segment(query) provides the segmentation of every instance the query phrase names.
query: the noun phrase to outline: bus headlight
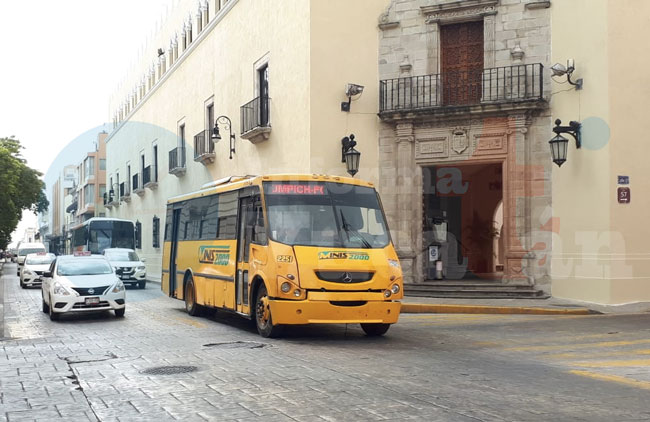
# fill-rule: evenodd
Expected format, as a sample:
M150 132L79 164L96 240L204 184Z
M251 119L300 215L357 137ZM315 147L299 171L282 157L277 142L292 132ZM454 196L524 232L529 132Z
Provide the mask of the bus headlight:
M294 289L294 296L296 297L300 297L301 295L302 294L300 289L296 289L295 291Z
M281 291L284 293L289 293L289 292L291 289L291 284L288 282L283 282L281 285Z
M384 296L387 298L389 298L392 294L391 290L385 290L384 292Z
M396 294L400 292L400 286L398 284L394 284L390 289L393 294Z

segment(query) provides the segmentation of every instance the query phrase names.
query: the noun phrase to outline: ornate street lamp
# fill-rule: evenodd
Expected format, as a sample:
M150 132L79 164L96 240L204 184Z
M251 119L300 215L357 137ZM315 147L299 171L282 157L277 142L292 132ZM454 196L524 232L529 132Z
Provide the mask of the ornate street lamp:
M232 154L235 153L235 136L232 130L231 120L227 116L223 115L216 118L211 138L215 143L222 139L219 130L218 124L220 123L225 125L226 129L229 131L230 149L230 154L229 158L232 159Z
M553 128L553 132L557 135L549 141L553 161L559 167L566 161L568 148L568 139L560 135L563 133L566 133L572 136L575 140L577 149L581 149L581 143L580 132L581 124L575 121L571 121L568 126L561 126L561 120L556 118L555 122L556 126Z
M347 172L352 176L353 176L358 172L361 153L354 149L357 144L355 140L355 135L350 133L350 136L342 138L342 162L346 163Z

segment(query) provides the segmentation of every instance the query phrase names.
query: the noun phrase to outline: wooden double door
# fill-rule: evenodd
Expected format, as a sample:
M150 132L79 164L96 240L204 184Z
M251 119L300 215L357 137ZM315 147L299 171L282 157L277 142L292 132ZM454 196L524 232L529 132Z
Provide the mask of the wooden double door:
M484 57L484 36L483 21L474 21L441 26L441 76L443 105L467 105L479 103L481 98Z

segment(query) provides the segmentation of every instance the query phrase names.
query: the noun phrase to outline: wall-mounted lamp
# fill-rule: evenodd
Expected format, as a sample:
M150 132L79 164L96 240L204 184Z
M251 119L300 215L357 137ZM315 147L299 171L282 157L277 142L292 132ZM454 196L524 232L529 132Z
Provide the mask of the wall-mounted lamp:
M219 126L218 128L219 123L224 124L226 128L229 132L230 146L230 154L229 158L232 159L232 154L235 153L235 136L233 132L232 133L231 120L227 116L223 115L216 118L214 126L213 131L211 138L215 143L221 140L221 136L219 132Z
M350 111L350 107L353 96L361 95L364 89L364 86L348 83L345 88L345 94L348 98L348 102L341 102L341 111L348 112Z
M352 176L353 176L358 172L361 153L354 149L357 144L355 140L355 135L350 133L349 137L342 138L342 162L346 163L347 172Z
M572 85L576 87L576 91L582 89L583 82L583 78L577 79L574 83L571 79L571 75L575 69L574 59L568 59L566 67L558 62L552 66L551 65L552 76L562 76L567 75L567 81Z
M553 128L553 132L557 135L549 141L553 161L559 167L566 161L568 145L568 139L560 135L563 133L566 133L574 137L577 149L581 148L581 139L580 134L581 124L575 121L571 121L568 126L561 126L561 120L556 118L555 122L556 126Z

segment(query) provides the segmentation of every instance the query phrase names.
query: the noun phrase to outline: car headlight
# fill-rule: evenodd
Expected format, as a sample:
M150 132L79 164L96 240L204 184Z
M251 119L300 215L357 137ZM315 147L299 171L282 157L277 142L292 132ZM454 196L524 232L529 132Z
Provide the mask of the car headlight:
M60 283L58 282L54 282L53 285L53 293L56 295L63 295L68 296L66 295L71 295L71 292L64 286Z
M141 271L146 269L147 268L143 265L144 266L137 266L136 269L137 271Z
M125 287L122 281L118 281L115 285L112 290L113 293L118 293L125 290Z

